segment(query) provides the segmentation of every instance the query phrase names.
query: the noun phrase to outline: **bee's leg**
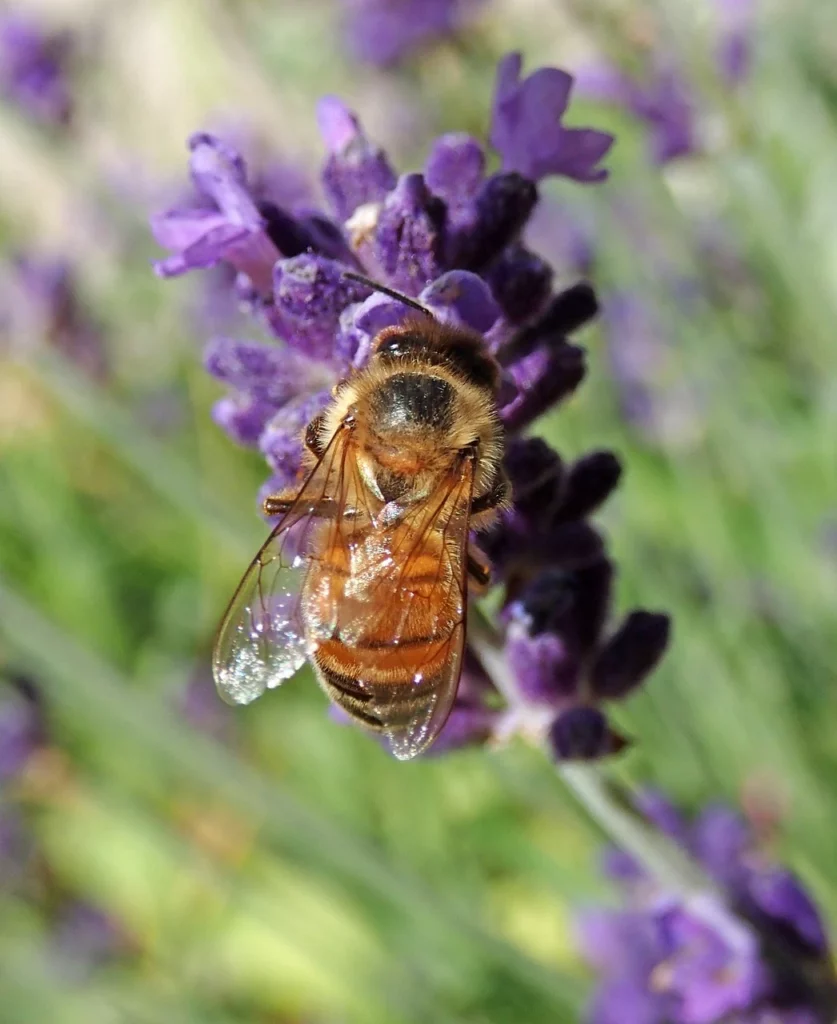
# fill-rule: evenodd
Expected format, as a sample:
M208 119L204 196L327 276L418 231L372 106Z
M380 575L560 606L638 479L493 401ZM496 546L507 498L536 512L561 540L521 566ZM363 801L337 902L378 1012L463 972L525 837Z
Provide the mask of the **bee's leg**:
M311 420L305 431L304 444L318 459L322 457L325 449L321 441L321 430L324 419L324 414L319 414Z
M468 551L466 563L469 580L472 590L482 592L488 587L491 581L491 573L490 566L484 554L472 545Z
M284 514L290 511L298 500L298 495L279 494L268 496L263 500L262 507L264 514L271 517ZM328 498L324 498L310 504L305 513L315 518L335 518L341 515L345 516L347 512L345 508L341 510L340 503Z

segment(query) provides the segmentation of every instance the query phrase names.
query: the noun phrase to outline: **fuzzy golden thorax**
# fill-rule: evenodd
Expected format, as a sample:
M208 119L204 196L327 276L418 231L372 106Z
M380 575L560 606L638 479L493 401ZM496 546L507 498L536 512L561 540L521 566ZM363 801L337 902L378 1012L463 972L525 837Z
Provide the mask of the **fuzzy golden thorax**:
M373 355L367 367L353 376L339 389L323 420L322 441L326 444L348 417L353 419L352 443L365 485L380 501L406 504L426 499L459 462L464 451L475 452L474 498L488 492L496 480L502 454L502 429L496 410L496 370L479 337L437 326L430 332L424 322L383 330L376 340Z

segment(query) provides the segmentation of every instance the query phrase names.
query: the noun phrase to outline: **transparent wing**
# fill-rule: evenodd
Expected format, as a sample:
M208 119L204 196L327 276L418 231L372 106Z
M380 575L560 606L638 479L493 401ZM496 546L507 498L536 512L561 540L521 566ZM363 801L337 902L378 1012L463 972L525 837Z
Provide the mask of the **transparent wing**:
M364 712L385 735L393 755L399 759L414 758L432 743L447 719L456 694L464 651L467 590L466 563L473 481L473 458L465 453L458 461L455 469L426 502L400 510L395 504L383 508L375 518L375 529L360 541L368 548L362 560L366 578L353 580L357 593L355 601L348 586L334 616L341 641L354 649L357 659L357 686L366 696Z
M300 596L306 573L320 546L325 521L339 522L346 513L348 475L346 471L349 431L342 427L335 434L319 461L295 496L288 496L293 501L247 570L222 619L213 653L213 672L219 695L230 704L247 704L292 676L304 663L308 654L300 608Z

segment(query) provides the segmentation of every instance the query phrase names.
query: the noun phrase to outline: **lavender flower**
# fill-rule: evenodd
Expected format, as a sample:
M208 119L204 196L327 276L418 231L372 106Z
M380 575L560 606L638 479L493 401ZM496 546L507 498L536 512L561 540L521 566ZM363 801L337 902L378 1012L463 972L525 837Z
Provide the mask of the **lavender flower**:
M468 22L483 0L344 0L345 13L344 28L348 48L356 59L380 67L396 65L413 51L436 39L453 35Z
M717 1022L826 1022L832 1019L835 991L827 940L817 908L795 875L767 860L745 820L729 807L712 806L690 823L660 793L644 793L638 808L652 824L663 830L700 863L719 886L720 896L706 896L688 905L674 895L661 891L628 856L607 851L606 872L617 882L627 905L625 909L587 911L579 917L579 938L583 955L603 976L587 1017L594 1024L607 1024L620 1020L640 1020L649 1024L713 1024Z
M555 293L551 265L527 249L521 238L538 200L537 180L553 174L591 183L606 177L599 164L614 140L605 133L562 125L573 79L557 69L541 69L521 81L519 55L509 55L499 67L491 137L503 160L503 169L487 176L484 150L476 138L454 132L435 141L423 173L397 174L383 151L366 137L357 117L333 96L321 101L317 118L328 151L321 182L332 212L316 214L319 232L311 232L312 214L275 206L268 212L254 190L240 154L218 138L200 132L190 140L192 176L202 197L200 204L171 210L153 221L156 237L172 251L156 268L164 277L215 266L231 267L250 289L252 313L283 345L215 338L206 351L206 368L231 390L215 407L215 420L239 443L260 448L272 472L264 493L274 492L299 480L303 428L329 401L332 386L366 362L374 335L408 315L404 304L345 277L346 269L360 269L381 283L418 297L439 319L480 331L505 373L498 404L508 435L506 466L514 490L515 506L480 540L505 591L508 662L519 700L542 711L555 757L589 759L618 751L626 742L609 726L602 703L625 698L651 672L668 642L668 617L636 611L607 639L603 636L612 572L600 535L586 522L619 481L620 465L610 453L596 452L565 469L560 457L541 441L520 439L519 433L577 388L585 373L584 351L567 338L597 314L597 296L585 282ZM477 656L469 652L456 705L439 748L502 738L516 714L504 712Z
M29 15L22 12L0 13L0 90L6 98L35 120L51 126L66 127L71 120L73 108L72 93L69 78L69 66L72 54L71 37L66 33L50 32Z
M491 136L492 143L502 157L504 170L515 170L534 182L554 173L582 182L598 182L607 178L607 171L598 166L613 144L613 135L590 128L566 128L560 123L568 106L573 77L560 69L542 68L521 81L522 56L513 52L500 61L497 74Z

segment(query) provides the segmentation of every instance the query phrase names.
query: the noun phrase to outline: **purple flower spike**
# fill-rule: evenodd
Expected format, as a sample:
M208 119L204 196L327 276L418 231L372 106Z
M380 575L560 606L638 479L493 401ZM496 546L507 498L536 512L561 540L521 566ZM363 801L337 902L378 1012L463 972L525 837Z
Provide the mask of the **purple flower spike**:
M500 310L492 295L488 286L478 276L467 271L451 271L438 278L420 293L420 299L434 311L440 319L470 328L482 334L488 333L500 316Z
M80 290L74 269L66 260L32 253L17 254L10 262L7 273L0 282L0 323L15 340L26 346L35 344L42 339L91 377L101 381L107 377L109 360L103 333L99 325L93 318Z
M317 118L321 134L330 154L323 168L322 177L323 188L333 209L341 221L346 221L357 208L368 203L381 203L396 184L396 177L383 151L369 142L364 135L354 114L337 97L324 97L317 106Z
M443 202L429 191L421 174L403 175L383 204L378 218L374 248L377 261L393 286L411 296L415 296L440 273L445 229L445 208Z
M554 295L552 266L522 242L538 198L537 177L559 172L585 180L601 179L596 153L611 145L609 135L562 126L571 80L562 72L547 68L521 82L519 57L503 62L493 132L506 168L486 177L484 149L469 134L448 134L437 140L422 172L396 176L385 154L366 137L356 116L339 100L327 96L318 106L319 125L328 153L321 179L333 216L307 206L310 197L276 191L258 175L249 179L239 153L213 136L193 138L191 167L197 202L155 219L155 234L172 252L157 270L168 275L219 264L220 292L237 299L238 316L253 315L283 344L270 346L223 340L207 351L207 369L230 390L214 407L215 420L236 440L259 449L273 473L262 494L295 486L302 472L304 427L326 406L343 380L368 368L374 340L382 329L416 319L418 311L392 295L416 298L440 322L458 326L482 337L486 349L485 380L494 390L508 445L504 468L516 499L478 539L494 578L504 586L502 624L509 627L508 659L519 680L520 700L540 704L539 728L557 717L553 733L565 737L569 756L601 756L625 746L594 703L588 672L600 651L612 573L601 535L585 520L617 482L618 464L602 452L566 471L561 458L542 442L522 442L516 435L578 386L585 373L585 354L566 337L596 314L598 306L592 287L582 281ZM499 738L526 721L516 708L501 708L497 690L478 664L481 687L468 687L469 663L480 660L466 650L456 703L437 750ZM433 357L452 368L472 357L464 340L457 350ZM444 0L416 0L414 15L428 15ZM380 285L366 287L347 277L347 269ZM496 482L486 500L505 489L500 472ZM375 30L388 31L381 15Z
M475 703L461 702L457 699L449 717L430 753L434 756L465 747L483 745L491 736L500 714L497 710Z
M71 121L74 106L69 77L70 64L72 57L72 39L67 33L51 33L26 14L3 12L0 16L0 89L6 98L35 120L54 127L66 127Z
M639 792L634 801L638 810L642 813L644 817L662 832L683 845L688 845L689 831L687 821L682 813L662 791L648 788Z
M662 71L652 82L643 87L633 87L628 97L628 107L648 124L652 160L659 165L663 165L679 157L687 156L697 150L695 127L695 113L690 95L683 80L675 71Z
M590 678L592 690L598 699L617 700L622 699L635 690L656 666L662 657L668 644L670 629L670 620L668 616L644 611L636 611L631 613L599 654L591 669Z
M727 860L720 872L710 865L719 889L684 900L682 895L666 891L654 877L641 871L621 850L622 860L613 862L614 851L608 851L608 869L615 863L615 875L628 908L625 912L599 911L582 915L579 938L583 953L604 976L587 1019L596 1021L599 1008L606 1006L615 1013L600 1019L614 1022L633 1018L619 1016L608 994L623 987L627 979L658 998L658 1015L646 1018L656 1024L827 1024L832 1018L836 990L829 949L819 912L807 892L790 872L769 863L763 851L754 851L754 840L740 816L729 807L708 807L691 826L663 794L651 791L640 795L635 802L649 820L689 853L705 854L706 839L712 837L713 856Z
M555 718L549 730L549 741L552 754L557 761L585 760L595 760L614 755L624 750L631 743L627 738L614 731L610 726L603 712L594 707L575 707L561 713Z
M312 358L326 360L331 353L341 314L347 305L361 301L369 295L369 288L345 278L345 265L321 256L301 255L291 259L279 260L274 269L274 308L276 319L274 326L286 342Z
M566 111L573 82L572 76L556 68L541 68L521 81L522 57L518 52L506 56L498 65L491 133L491 143L502 157L504 170L516 171L535 183L550 175L558 175L588 183L601 182L609 172L598 166L613 144L613 135L592 129L565 128L561 121Z

